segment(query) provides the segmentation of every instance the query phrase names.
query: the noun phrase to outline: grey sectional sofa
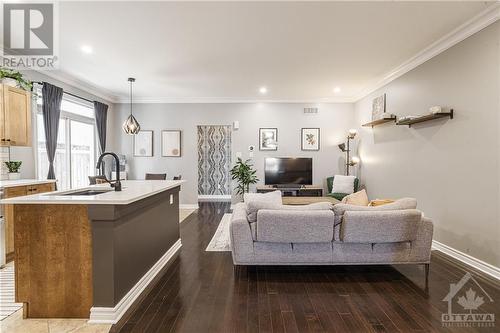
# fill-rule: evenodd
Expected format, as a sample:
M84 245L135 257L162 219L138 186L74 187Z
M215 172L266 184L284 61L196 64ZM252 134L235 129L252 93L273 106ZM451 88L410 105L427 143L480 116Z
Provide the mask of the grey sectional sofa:
M234 207L230 228L230 232L233 261L235 265L331 265L360 264L426 264L427 271L430 260L433 226L431 219L423 217L422 213L416 209L416 199L404 198L393 203L376 207L369 207L338 204L331 209L313 210L285 207L258 210L256 214L256 223L249 215L246 204L240 203Z

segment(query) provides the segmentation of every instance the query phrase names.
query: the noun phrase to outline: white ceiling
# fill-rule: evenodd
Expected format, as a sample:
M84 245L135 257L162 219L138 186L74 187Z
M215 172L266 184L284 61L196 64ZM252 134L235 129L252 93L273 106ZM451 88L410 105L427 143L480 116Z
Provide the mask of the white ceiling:
M220 2L216 3L170 2L60 2L60 72L50 73L66 80L92 86L99 92L116 100L125 100L128 95L127 77L135 76L134 95L138 101L201 101L281 100L286 101L321 100L330 101L355 99L363 90L428 46L485 9L490 4L483 2L285 2ZM81 45L90 45L93 50L93 54L83 54ZM266 86L270 92L265 96L259 95L259 86ZM332 93L336 85L343 90L339 93Z

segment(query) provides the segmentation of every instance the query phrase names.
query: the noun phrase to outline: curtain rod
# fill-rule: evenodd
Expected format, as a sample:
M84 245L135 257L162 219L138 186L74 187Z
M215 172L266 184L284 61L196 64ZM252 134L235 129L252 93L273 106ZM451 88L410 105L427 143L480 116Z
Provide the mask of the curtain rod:
M71 96L77 98L84 100L93 104L95 102L92 100L90 100L86 98L84 98L75 94L63 90L63 93ZM33 81L33 83L36 83L40 85L43 85L44 82L37 81Z

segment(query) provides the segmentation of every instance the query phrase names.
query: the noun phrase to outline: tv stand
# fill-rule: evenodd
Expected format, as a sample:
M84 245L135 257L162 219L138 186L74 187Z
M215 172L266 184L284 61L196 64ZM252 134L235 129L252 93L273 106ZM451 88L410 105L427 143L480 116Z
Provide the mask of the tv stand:
M287 197L323 197L323 191L322 187L317 186L305 185L306 186L300 185L291 185L291 187L286 185L265 185L263 186L257 186L257 193L264 193L271 192L276 190L280 190L282 192L282 196Z

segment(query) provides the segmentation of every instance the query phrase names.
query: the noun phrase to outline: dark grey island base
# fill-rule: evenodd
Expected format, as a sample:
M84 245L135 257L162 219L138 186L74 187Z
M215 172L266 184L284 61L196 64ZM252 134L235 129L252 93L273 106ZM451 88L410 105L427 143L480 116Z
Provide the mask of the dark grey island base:
M92 230L93 284L93 307L115 307L118 303L131 289L162 257L179 239L179 187L161 193L124 206L120 205L97 205L87 207ZM173 200L170 204L171 195Z

